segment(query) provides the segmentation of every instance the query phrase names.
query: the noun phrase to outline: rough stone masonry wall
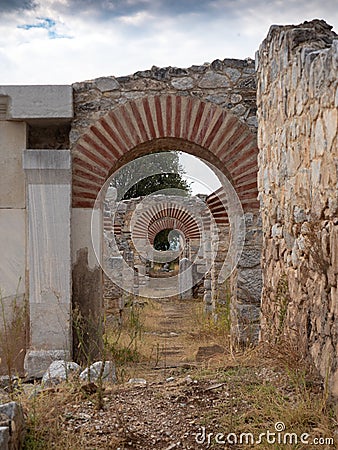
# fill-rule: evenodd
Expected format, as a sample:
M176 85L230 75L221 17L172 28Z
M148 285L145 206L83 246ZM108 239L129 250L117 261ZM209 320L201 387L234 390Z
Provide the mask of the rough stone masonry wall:
M231 292L232 301L230 314L231 318L231 335L233 343L240 344L257 343L259 337L260 325L260 314L262 283L262 273L260 264L261 260L262 246L262 230L261 215L252 213L245 213L245 224L246 228L244 248L238 263L230 278Z
M325 22L316 20L296 26L272 26L258 53L258 74L259 168L259 186L264 236L263 266L264 282L262 304L262 339L272 341L283 339L306 355L310 356L323 377L329 374L332 394L338 395L338 293L337 286L338 264L338 197L337 193L338 163L337 111L338 103L338 37Z
M225 108L230 111L242 121L246 123L255 134L257 128L256 109L256 84L254 62L250 58L246 60L238 60L234 59L216 60L209 64L191 66L190 68L177 68L173 67L161 68L154 66L149 70L139 71L132 75L120 77L109 76L73 84L75 121L73 121L70 136L70 143L74 144L88 127L109 111L131 100L153 95L170 94L197 97Z

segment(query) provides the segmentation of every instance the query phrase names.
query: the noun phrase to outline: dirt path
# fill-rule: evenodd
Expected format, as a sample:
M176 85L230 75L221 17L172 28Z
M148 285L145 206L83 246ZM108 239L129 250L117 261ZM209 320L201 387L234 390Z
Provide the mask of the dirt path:
M133 321L135 327L135 312L138 318L138 326L141 331L134 343L134 347L137 354L135 360L139 362L132 365L129 374L133 377L145 376L144 372L152 379L160 374L159 369L180 368L196 368L207 364L209 359L224 353L227 339L227 331L220 333L211 318L206 318L203 311L203 301L194 299L181 300L172 297L159 299L139 299L125 310L122 322L127 331L119 344L125 347L130 347L129 337L132 333L130 331L130 315L134 316ZM126 372L125 361L122 361L124 377Z
M193 321L196 308L200 304L195 300L176 301L169 298L169 299L154 300L158 306L158 313L155 320L147 333L153 337L153 345L157 346L158 351L156 365L158 367L177 367L183 364L195 363L195 357L192 351L192 343L190 338L192 333Z
M61 387L47 390L34 401L34 438L41 438L42 445L27 448L46 450L58 449L64 450L163 450L244 449L258 448L254 443L247 445L233 441L243 433L249 433L253 440L267 430L274 434L276 423L285 423L288 431L301 435L306 432L312 437L319 436L334 437L336 424L334 412L328 403L323 411L323 393L317 384L303 392L300 384L293 385L287 374L261 365L248 361L249 364L234 360L224 360L223 367L191 369L180 368L159 370L156 379L143 381L137 380L116 385L105 385L102 410L97 408L97 392L85 390L86 385L73 388ZM231 436L231 442L216 443L218 433ZM307 450L309 445L286 445L277 448ZM266 450L278 447L264 442L258 447ZM320 446L324 449L338 448L331 444Z
M104 400L104 409L98 412L92 399L71 403L65 408L62 427L78 433L78 444L87 450L102 449L109 449L120 450L124 449L145 450L202 449L207 447L196 442L196 437L201 431L207 417L221 415L222 408L216 406L221 405L225 401L229 402L228 395L224 382L220 382L200 380L192 376L187 372L170 369L166 380L143 383L129 383L106 389Z

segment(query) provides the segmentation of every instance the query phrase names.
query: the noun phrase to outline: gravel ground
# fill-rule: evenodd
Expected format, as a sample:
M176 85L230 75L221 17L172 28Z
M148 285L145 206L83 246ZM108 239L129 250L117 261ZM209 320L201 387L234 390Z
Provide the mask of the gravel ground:
M197 443L196 437L210 412L214 415L229 401L229 395L224 382L220 382L214 379L206 380L195 379L188 375L171 375L167 372L168 377L163 381L154 381L145 383L141 380L106 389L104 395L104 408L98 412L93 401L89 400L73 403L66 408L63 414L62 426L69 431L80 432L88 438L88 449L141 449L145 450L158 449L194 449L207 447Z

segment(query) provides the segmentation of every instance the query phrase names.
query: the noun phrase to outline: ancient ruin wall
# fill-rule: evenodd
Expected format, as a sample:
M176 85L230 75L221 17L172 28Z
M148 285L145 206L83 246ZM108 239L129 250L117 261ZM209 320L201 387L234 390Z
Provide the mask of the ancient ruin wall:
M338 294L337 285L338 263L338 197L337 193L338 161L337 114L338 98L338 43L337 36L325 22L316 20L296 26L272 26L258 53L258 90L257 94L259 130L259 173L258 178L262 215L264 239L263 264L264 282L262 304L262 339L272 341L284 339L303 353L311 357L323 377L329 372L332 392L338 396Z
M191 66L190 68L181 68L171 67L161 68L154 66L149 70L139 71L132 75L119 77L110 76L73 84L74 98L74 107L75 119L72 124L70 139L71 144L75 143L87 128L108 112L129 101L150 96L171 94L176 95L195 97L208 102L215 104L228 110L249 126L252 132L256 133L257 128L256 109L256 85L254 61L250 59L245 60L229 59L220 60L218 59L209 64Z

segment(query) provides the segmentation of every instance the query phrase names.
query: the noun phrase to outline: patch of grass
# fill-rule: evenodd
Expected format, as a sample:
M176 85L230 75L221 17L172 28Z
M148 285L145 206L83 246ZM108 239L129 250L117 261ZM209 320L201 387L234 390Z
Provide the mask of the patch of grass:
M86 444L85 436L79 428L79 433L69 432L62 426L66 417L64 413L68 405L78 399L74 391L70 385L64 385L54 389L50 389L28 396L22 398L22 403L26 412L26 421L27 431L25 440L23 450L47 450L56 448L62 450L77 450L82 447Z
M139 299L135 301L131 298L122 312L120 320L110 320L107 325L105 333L107 344L113 359L116 365L118 379L122 382L129 377L134 377L137 371L142 370L142 366L148 365L152 361L156 361L156 344L153 334L159 329L158 322L163 316L163 312L160 304L150 299Z
M9 387L9 393L13 400L15 399L15 393L16 387L15 378L17 378L18 372L17 368L24 355L25 351L26 338L25 333L27 317L26 304L26 300L23 298L20 302L19 289L21 280L20 278L15 296L11 299L4 299L0 288L0 356L1 354L0 362L2 366L1 369L5 371L8 377Z
M189 334L192 340L196 339L200 342L214 342L224 346L224 345L230 344L229 310L227 305L217 305L215 312L215 316L205 314L203 303L199 302L194 304L192 307L192 311L193 331Z
M283 332L286 318L289 304L291 300L288 283L287 275L284 273L280 278L277 285L276 297L276 301L278 305L279 310L278 325L276 338L276 342L279 341Z
M197 339L193 342L190 333L194 327L193 316L195 309L200 307L200 303L195 300L183 302L173 299L169 302L144 299L128 306L122 313L121 323L110 321L107 330L108 342L118 367L120 367L120 376L121 382L127 374L131 375L150 366L166 365L165 351L171 346L175 346L177 340L182 347L182 362L194 361L197 349L200 344ZM178 313L181 308L186 308L190 311L180 319L172 319L169 310L177 309Z
M295 363L296 359L292 351L288 354L286 348L258 346L255 351L251 351L249 357L244 353L234 358L238 365L218 370L218 380L225 382L228 395L227 400L208 419L209 425L216 422L224 434L231 433L251 433L256 437L267 430L273 433L277 422L283 422L285 426L285 432L294 433L300 436L304 433L308 433L313 437L322 437L333 438L336 424L334 405L329 399L325 388L314 375L313 370L303 359ZM309 449L308 444L272 446L266 443L259 448L294 449ZM320 448L334 448L328 445ZM279 358L274 357L279 354ZM220 408L223 412L219 413Z

